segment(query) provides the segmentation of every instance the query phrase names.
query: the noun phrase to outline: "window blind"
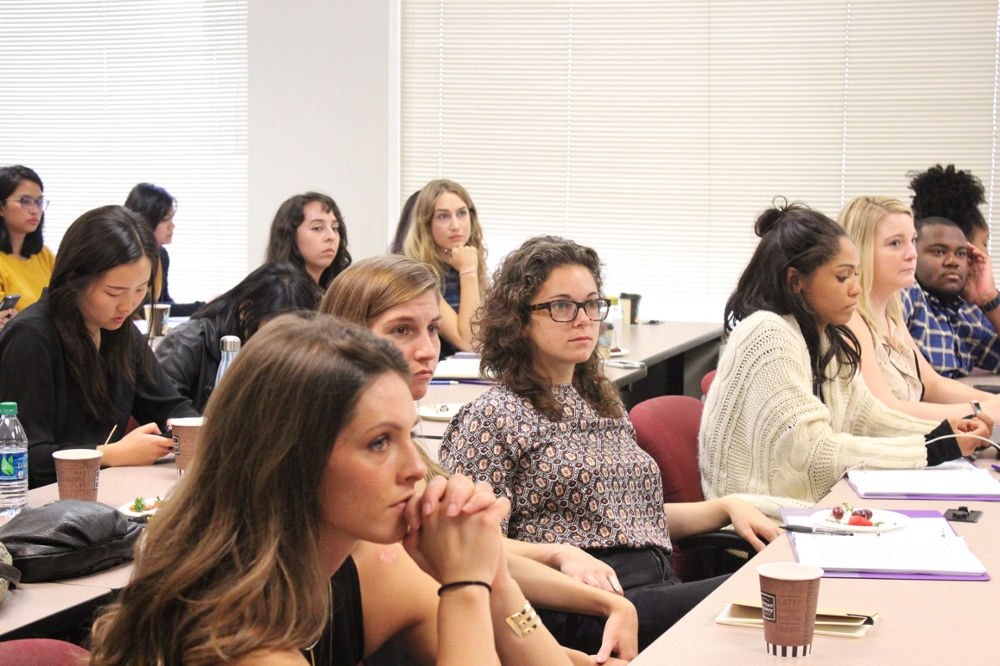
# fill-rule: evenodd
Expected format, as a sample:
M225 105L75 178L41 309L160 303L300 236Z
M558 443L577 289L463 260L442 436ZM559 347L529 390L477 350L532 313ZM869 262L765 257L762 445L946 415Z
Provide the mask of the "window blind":
M677 0L671 1L404 0L402 11L401 86L401 199L434 178L448 177L465 185L478 206L492 265L529 236L552 232L595 247L607 265L607 293L641 292L644 317L721 322L725 302L756 245L753 220L778 195L805 202L835 219L845 200L861 194L885 194L910 202L907 173L939 162L970 170L982 179L991 199L983 213L991 215L994 173L997 1L879 2Z
M147 181L165 188L178 200L169 279L171 294L177 301L204 299L231 287L247 273L247 0L4 0L0 5L0 59L4 92L0 96L0 164L22 163L36 170L45 184L45 194L52 202L46 214L45 243L56 251L65 229L83 212L105 204L123 204L133 185Z

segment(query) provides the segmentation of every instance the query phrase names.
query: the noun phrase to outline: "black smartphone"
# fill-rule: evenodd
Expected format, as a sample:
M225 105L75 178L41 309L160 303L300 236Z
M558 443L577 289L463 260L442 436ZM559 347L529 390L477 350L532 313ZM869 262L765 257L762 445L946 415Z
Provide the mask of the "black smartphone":
M11 294L5 296L0 304L0 311L8 310L15 307L21 297L19 294Z
M973 388L986 392L994 394L1000 394L1000 385L974 385Z

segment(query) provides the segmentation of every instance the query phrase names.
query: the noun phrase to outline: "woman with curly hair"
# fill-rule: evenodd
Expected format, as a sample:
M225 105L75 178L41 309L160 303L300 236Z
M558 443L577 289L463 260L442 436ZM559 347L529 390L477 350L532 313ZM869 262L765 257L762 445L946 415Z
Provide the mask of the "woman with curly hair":
M383 639L384 615L405 616L401 638L425 664L493 666L498 663L544 666L570 663L509 575L498 526L510 506L462 476L432 481L422 493L415 488L426 472L410 435L417 418L409 394L407 364L394 347L363 329L325 316L284 315L267 324L248 342L209 402L195 462L150 526L129 583L93 625L91 663L97 666L321 665L355 666ZM430 576L380 580L362 589L352 553L361 540L381 544L400 543Z
M922 172L913 174L908 187L914 192L912 199L912 211L915 221L931 217L942 217L952 221L962 230L968 240L982 252L988 254L989 227L978 206L985 204L985 190L979 178L964 170L957 170L953 164L944 167L938 164Z
M404 245L404 254L412 259L429 265L439 278L443 297L440 307L442 317L441 332L443 339L441 357L449 356L460 350L473 351L473 318L479 307L482 295L486 287L486 250L476 208L465 188L451 180L434 180L427 184L418 194Z
M325 290L337 275L351 264L352 259L348 249L347 232L343 217L335 201L327 195L315 191L289 197L279 208L272 222L266 257L266 263L290 263L307 273L312 280Z
M738 533L759 549L779 533L773 523L747 503L727 498L708 502L663 504L660 472L654 460L636 444L635 432L613 384L604 375L597 348L600 321L608 314L609 302L601 293L601 264L595 251L560 238L545 236L529 240L505 258L487 292L479 329L483 370L500 383L460 410L445 431L440 456L445 467L491 484L496 494L510 500L513 507L506 526L508 537L538 544L570 543L610 565L638 612L640 649L651 643L722 582L722 578L680 584L670 565L671 540L733 524Z

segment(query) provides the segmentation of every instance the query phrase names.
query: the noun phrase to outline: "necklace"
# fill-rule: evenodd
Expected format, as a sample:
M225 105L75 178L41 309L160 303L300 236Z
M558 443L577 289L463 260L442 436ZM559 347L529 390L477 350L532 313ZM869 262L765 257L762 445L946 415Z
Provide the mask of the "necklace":
M332 579L328 579L328 606L329 610L327 620L327 624L332 624L333 618L333 604ZM306 649L309 653L311 664L311 666L316 666L314 650L322 638L322 633L321 636L311 645Z

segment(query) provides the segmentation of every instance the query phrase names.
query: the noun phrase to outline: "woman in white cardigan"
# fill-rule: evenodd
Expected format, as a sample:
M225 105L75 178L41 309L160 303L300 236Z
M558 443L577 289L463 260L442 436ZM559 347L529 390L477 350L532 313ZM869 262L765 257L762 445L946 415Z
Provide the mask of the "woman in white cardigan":
M729 339L707 398L700 431L700 466L705 499L734 495L746 500L771 517L778 517L781 506L809 507L822 498L848 469L864 464L874 468L910 468L936 464L972 453L982 441L964 434L988 437L991 429L982 420L952 418L938 424L893 411L874 398L861 379L857 339L846 326L856 309L860 288L857 275L858 253L842 228L827 217L798 203L769 209L759 217L754 228L761 241L726 306L725 325Z

